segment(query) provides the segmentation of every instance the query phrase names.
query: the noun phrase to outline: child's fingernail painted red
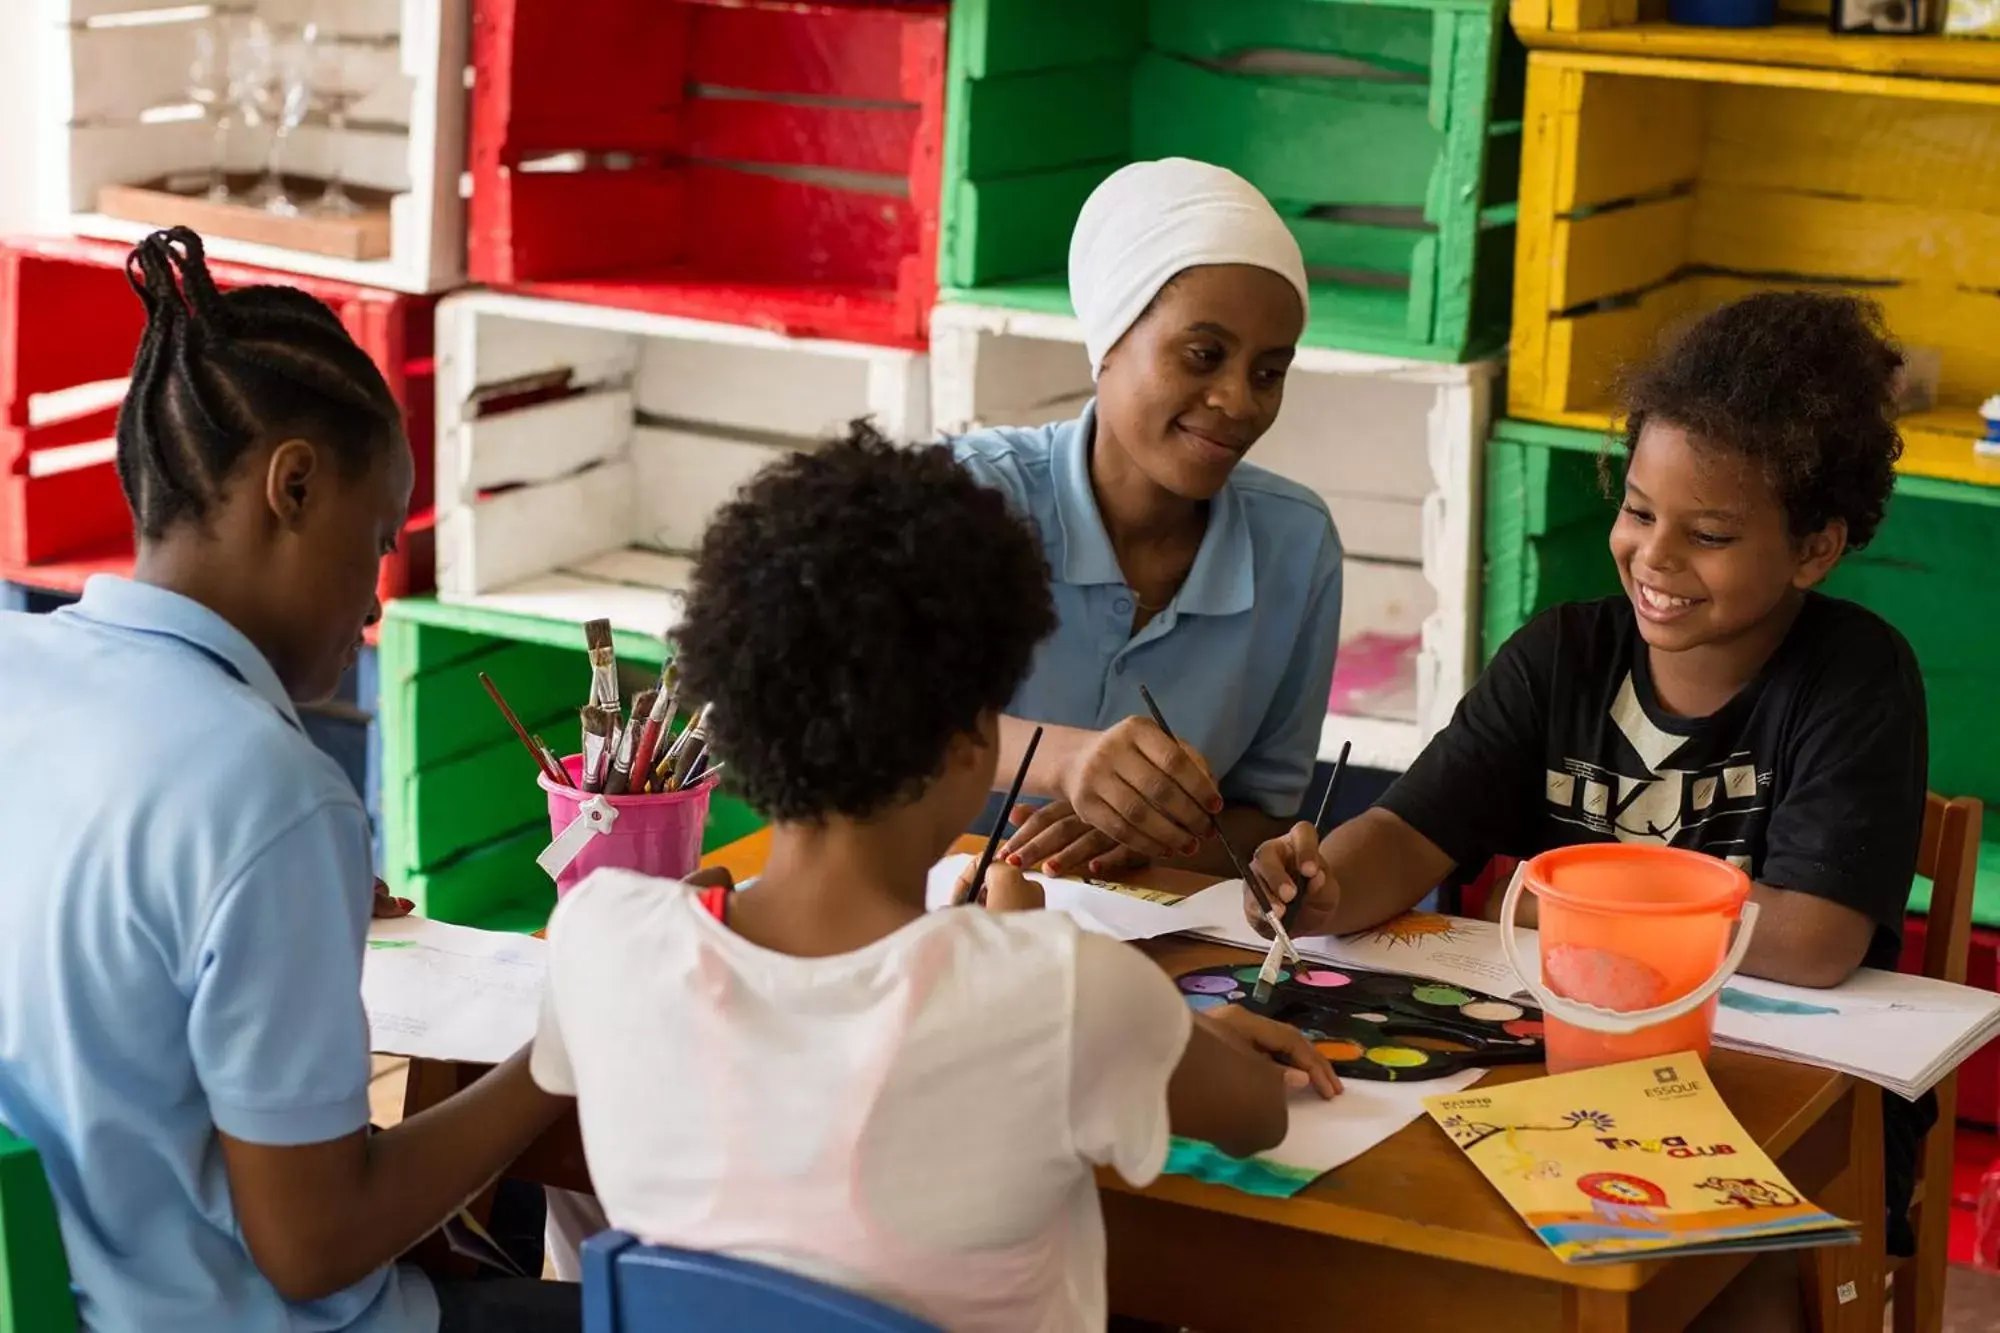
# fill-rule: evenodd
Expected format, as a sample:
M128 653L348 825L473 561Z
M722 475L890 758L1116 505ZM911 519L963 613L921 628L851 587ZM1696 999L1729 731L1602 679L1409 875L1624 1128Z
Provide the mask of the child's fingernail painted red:
M1004 858L1007 864L1017 868L1021 867L1023 863L1022 858L1019 854L1008 854Z
M1220 813L1224 808L1224 802L1219 797L1211 800L1208 807L1211 813Z

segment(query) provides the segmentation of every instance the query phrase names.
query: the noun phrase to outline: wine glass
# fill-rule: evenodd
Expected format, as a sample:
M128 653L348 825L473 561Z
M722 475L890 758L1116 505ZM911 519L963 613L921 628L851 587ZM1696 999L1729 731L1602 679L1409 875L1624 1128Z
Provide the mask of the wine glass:
M312 89L327 118L335 142L333 159L324 191L312 211L331 216L352 216L364 210L345 189L344 151L350 110L371 92L373 79L379 68L367 50L316 23L308 23L303 34Z
M226 149L235 106L230 69L230 39L219 14L198 25L194 31L194 51L189 71L188 96L213 126L208 181L203 197L212 202L223 202L231 197L226 172Z
M230 98L241 121L256 130L275 125L281 106L282 93L278 81L276 40L266 21L253 15L238 28L229 45ZM283 193L282 183L276 174L277 143L274 137L262 176L246 197L249 204L262 206Z
M278 216L298 217L302 210L289 195L282 172L284 149L311 107L313 90L304 42L293 36L273 43L271 69L264 99L273 128L264 181L260 186L263 209Z

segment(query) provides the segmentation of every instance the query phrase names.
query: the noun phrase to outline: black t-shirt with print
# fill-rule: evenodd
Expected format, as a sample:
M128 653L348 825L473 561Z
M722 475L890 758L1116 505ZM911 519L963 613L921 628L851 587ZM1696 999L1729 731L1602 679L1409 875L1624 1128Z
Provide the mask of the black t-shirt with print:
M1913 653L1899 632L1868 610L1841 600L1810 593L1788 634L1758 677L1719 712L1699 720L1671 716L1659 706L1632 606L1624 597L1558 607L1537 617L1509 640L1461 703L1452 720L1380 802L1452 856L1462 876L1475 876L1493 855L1527 857L1557 846L1609 840L1682 846L1733 861L1763 884L1826 898L1860 911L1879 926L1865 964L1893 970L1920 840L1927 779L1926 701Z

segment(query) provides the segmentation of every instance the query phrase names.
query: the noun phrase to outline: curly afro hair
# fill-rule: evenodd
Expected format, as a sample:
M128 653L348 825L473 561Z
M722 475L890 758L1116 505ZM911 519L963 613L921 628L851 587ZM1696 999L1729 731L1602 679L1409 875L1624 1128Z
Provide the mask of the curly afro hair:
M1759 293L1705 316L1630 379L1625 394L1627 455L1649 419L1677 425L1709 446L1739 453L1762 467L1786 511L1792 535L1803 538L1838 518L1846 522L1848 548L1857 550L1870 542L1884 515L1902 446L1893 415L1902 355L1884 333L1880 312L1872 302L1848 295L1793 291Z
M1037 645L1056 626L1047 564L1036 534L1009 509L1003 495L974 481L944 445L898 448L863 421L843 439L767 467L721 510L704 536L677 638L683 683L692 696L712 702L711 745L729 767L731 786L766 817L785 822L814 822L835 816L864 819L912 798L941 773L948 743L1009 702L1024 678Z

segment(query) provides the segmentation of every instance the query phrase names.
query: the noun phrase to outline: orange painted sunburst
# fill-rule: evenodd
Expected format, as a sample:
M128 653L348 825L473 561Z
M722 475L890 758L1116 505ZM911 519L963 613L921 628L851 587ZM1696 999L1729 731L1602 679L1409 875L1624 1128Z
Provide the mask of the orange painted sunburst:
M1415 948L1431 940L1448 943L1456 939L1458 932L1453 919L1440 914L1427 912L1410 912L1386 922L1371 932L1370 941L1390 947L1405 945Z

